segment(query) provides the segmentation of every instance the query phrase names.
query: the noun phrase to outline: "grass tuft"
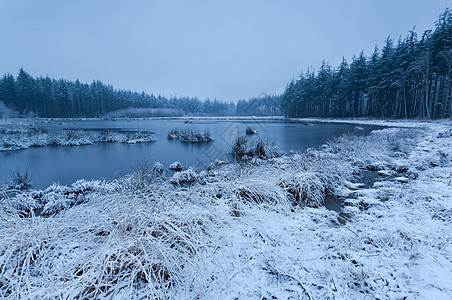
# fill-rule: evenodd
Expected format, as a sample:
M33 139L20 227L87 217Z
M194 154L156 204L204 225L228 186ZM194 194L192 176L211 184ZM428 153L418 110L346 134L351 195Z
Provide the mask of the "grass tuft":
M209 142L213 141L213 139L210 131L206 130L203 132L195 132L191 130L172 130L168 133L167 138L170 140L178 140L184 143L202 143Z
M29 175L29 168L27 167L24 173L21 172L17 170L13 171L10 175L10 181L7 187L7 189L11 190L24 191L29 189L32 187L31 178Z
M249 135L253 135L257 133L257 130L255 130L252 128L248 126L245 131L246 134Z

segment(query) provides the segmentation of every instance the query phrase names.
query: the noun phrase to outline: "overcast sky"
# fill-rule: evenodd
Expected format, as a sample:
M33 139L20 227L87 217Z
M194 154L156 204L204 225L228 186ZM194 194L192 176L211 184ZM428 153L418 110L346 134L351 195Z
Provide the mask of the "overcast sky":
M377 43L381 49L388 34L393 37L406 36L415 24L419 36L425 29L433 29L439 14L451 4L452 0L324 0L264 1L206 0L174 1L136 0L132 1L92 0L63 1L58 0L0 0L0 74L9 73L16 75L21 66L33 76L46 76L91 82L94 78L118 88L172 96L196 96L202 99L213 98L230 101L257 96L262 93L281 93L289 81L311 66L318 69L324 59L334 66L338 65L344 55L348 61L362 50L369 56Z

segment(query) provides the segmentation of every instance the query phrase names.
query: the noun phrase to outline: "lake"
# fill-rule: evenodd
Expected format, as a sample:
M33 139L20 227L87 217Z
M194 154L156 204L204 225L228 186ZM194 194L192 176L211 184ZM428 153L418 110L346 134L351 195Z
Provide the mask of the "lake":
M333 138L346 133L367 134L372 130L382 128L377 126L329 123L312 123L294 122L282 120L208 120L204 119L187 121L183 119L163 119L159 120L98 120L38 122L34 125L50 130L72 129L91 130L103 129L125 131L129 130L154 132L158 141L150 143L140 144L111 143L80 146L51 146L6 152L0 152L0 185L6 184L9 180L11 172L18 170L22 172L28 168L31 176L33 187L43 189L55 182L68 185L79 179L112 179L117 178L122 174L134 171L143 163L147 163L151 166L157 161L161 162L166 169L174 161L180 161L184 167L191 166L198 170L204 169L209 162L213 162L217 159L232 161L231 150L231 145L236 137L240 135L245 135L245 131L248 126L256 130L258 134L246 136L250 143L257 139L264 139L271 143L275 143L281 153L288 153L292 150L297 151L303 151L309 148L316 148ZM209 130L215 140L209 143L197 144L187 144L167 139L168 132L174 129L200 131Z

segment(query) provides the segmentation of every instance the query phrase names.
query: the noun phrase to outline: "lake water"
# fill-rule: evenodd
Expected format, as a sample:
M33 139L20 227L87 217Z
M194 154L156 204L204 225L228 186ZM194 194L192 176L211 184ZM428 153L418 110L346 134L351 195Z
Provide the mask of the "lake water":
M205 168L206 164L216 159L233 161L233 157L229 154L231 150L231 145L236 137L240 135L245 135L245 129L249 126L257 130L257 134L246 137L251 144L255 139L264 139L277 145L280 152L287 153L291 150L303 151L309 148L316 148L333 138L346 133L367 134L371 131L381 127L361 125L326 123L311 123L289 122L281 120L274 121L234 120L190 120L190 124L180 119L169 119L165 120L141 120L123 121L97 120L62 122L36 123L36 126L50 130L73 129L85 129L134 130L154 132L158 141L144 144L131 144L115 143L68 147L58 146L52 146L7 152L0 152L0 185L6 184L9 180L11 172L15 170L24 171L28 166L32 181L33 187L42 189L55 182L63 184L70 184L79 179L111 179L119 177L121 174L131 172L144 163L152 165L157 161L161 162L166 169L174 161L180 161L184 167L192 166L199 170ZM167 133L174 129L200 131L209 130L215 140L209 143L199 144L185 144L178 141L167 140Z

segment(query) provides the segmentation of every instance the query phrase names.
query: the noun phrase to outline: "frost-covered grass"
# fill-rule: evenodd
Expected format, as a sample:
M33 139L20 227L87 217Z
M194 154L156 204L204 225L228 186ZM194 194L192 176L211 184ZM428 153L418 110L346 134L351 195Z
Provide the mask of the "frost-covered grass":
M31 179L29 175L29 171L27 167L24 173L18 170L13 171L10 175L10 181L7 187L8 190L14 190L21 191L30 189L32 186Z
M25 191L13 196L1 195L0 240L0 296L18 298L197 299L404 299L447 299L452 297L452 191L450 187L452 174L452 137L446 134L450 128L450 123L431 123L424 129L412 130L392 128L376 131L366 137L344 136L317 150L310 149L304 153L262 160L256 159L247 164L219 165L199 174L189 168L166 179L161 163L114 181L80 181L69 187L54 185L43 191ZM363 188L358 175L362 169L381 171L379 181L369 188ZM340 213L325 209L322 205L326 193L342 197L345 205Z
M202 143L214 141L211 135L211 132L207 130L203 132L195 132L191 130L172 130L168 133L167 138L170 140L178 140L184 143Z
M258 139L249 144L247 138L244 136L238 136L234 141L231 147L231 152L233 156L237 159L241 161L248 161L254 159L266 159L274 157L278 154L277 151L277 147L273 144L269 144L266 140Z
M88 145L96 143L107 143L116 142L133 144L134 143L143 143L156 141L154 133L139 131L120 131L98 130L63 130L49 131L45 129L33 126L33 123L15 123L0 123L0 151L9 151L25 149L31 147L54 146L71 146Z
M176 171L181 171L182 169L182 164L178 161L176 161L169 165L169 169Z
M183 171L177 172L171 177L168 179L170 183L179 185L184 184L192 184L196 182L202 182L204 175L203 173L201 174L196 173L193 169L189 168L189 169Z

